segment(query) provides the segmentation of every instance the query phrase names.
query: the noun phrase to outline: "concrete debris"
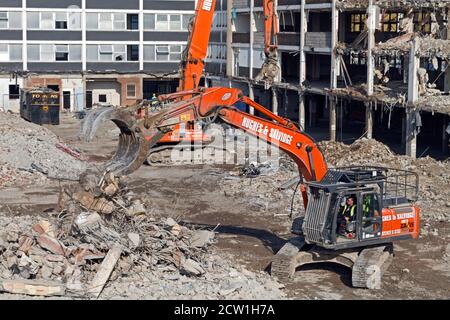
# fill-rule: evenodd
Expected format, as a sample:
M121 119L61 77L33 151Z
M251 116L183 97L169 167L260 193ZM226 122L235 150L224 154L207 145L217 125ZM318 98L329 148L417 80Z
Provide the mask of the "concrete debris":
M134 193L121 186L112 197L105 193L97 194L85 191L81 185L74 188L68 187L62 194L60 204L65 210L65 215L48 217L47 219L33 218L22 216L20 224L5 223L7 232L0 233L1 244L0 257L0 277L9 281L3 291L16 294L49 296L54 295L63 295L67 297L111 298L118 295L125 296L153 298L163 298L185 297L192 293L199 297L212 298L266 298L279 299L285 296L276 284L269 290L264 289L274 282L268 274L258 275L248 271L244 274L239 273L239 279L244 280L237 284L230 280L228 275L232 267L230 262L220 258L208 249L214 238L214 232L207 230L193 230L172 218L155 216ZM84 198L102 198L107 202L122 204L113 207L111 213L107 215L101 214L102 207L91 206L88 212L82 197L72 196L81 192ZM144 288L130 288L130 283L146 283ZM139 204L141 214L129 215ZM0 222L9 219L0 215ZM153 287L160 284L158 291Z
M86 163L79 160L61 149L61 144L57 136L46 128L28 122L16 115L0 112L0 148L2 151L0 154L0 187L5 186L35 184L37 181L49 178L68 180L78 180L81 173L85 171L86 167ZM15 144L10 144L12 140Z
M0 289L3 289L3 291L16 294L32 295L39 296L63 296L65 293L65 286L62 284L57 282L53 282L38 280L19 280L3 280L1 283Z
M122 248L117 245L110 250L103 261L90 286L88 292L96 298L98 298L110 276L122 253Z
M211 244L214 239L215 235L214 232L206 230L197 230L193 235L191 241L191 245L195 247L201 248Z

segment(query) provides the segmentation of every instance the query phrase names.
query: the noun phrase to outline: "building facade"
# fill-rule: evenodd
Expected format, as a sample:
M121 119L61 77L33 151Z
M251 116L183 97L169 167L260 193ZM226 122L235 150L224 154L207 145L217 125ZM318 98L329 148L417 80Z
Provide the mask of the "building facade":
M195 0L108 0L1 0L0 8L0 108L18 110L19 89L23 87L42 86L53 88L61 93L63 108L73 111L89 108L101 101L118 105L130 105L143 98L149 98L155 93L175 91L180 59L188 37L188 24L195 12Z

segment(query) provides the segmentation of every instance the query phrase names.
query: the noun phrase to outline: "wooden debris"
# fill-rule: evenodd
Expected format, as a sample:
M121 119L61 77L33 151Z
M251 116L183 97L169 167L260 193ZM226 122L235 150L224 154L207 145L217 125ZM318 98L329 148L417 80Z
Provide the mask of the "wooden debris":
M61 283L51 281L37 280L27 280L18 279L14 280L3 280L0 287L3 291L14 294L21 294L37 296L61 296L65 295L65 286Z
M92 281L90 288L87 292L96 298L99 297L114 268L118 261L120 257L123 250L121 246L116 245L111 249L109 251L102 263L97 273Z

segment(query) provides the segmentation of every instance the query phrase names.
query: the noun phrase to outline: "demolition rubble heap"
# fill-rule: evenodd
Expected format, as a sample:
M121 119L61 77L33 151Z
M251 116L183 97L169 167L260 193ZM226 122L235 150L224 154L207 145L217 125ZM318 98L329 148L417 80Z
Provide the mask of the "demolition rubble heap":
M262 299L280 299L285 295L279 290L282 286L263 273L254 273L233 265L211 253L211 246L214 242L214 231L196 230L177 222L174 218L162 216L150 209L114 176L107 176L101 182L101 187L94 190L85 187L73 186L63 190L59 203L62 210L44 219L36 217L21 217L20 222L0 215L1 226L5 226L0 232L0 292L38 296L61 296L73 298L143 298L147 299L176 298L208 299L215 298Z
M13 115L8 113L0 112L0 186L32 184L34 182L48 178L68 180L78 180L81 173L85 171L86 167L79 154L66 146L62 142L58 140L57 136L47 129L38 125L25 121L17 115Z
M419 175L419 202L422 217L427 220L442 221L450 221L450 167L450 160L442 162L426 157L415 159L395 154L385 145L375 140L362 138L349 145L343 143L325 141L318 144L322 151L329 167L341 167L358 165L367 166L380 166L413 171ZM237 171L231 172L224 178L222 188L225 196L235 196L251 200L262 211L288 213L292 211L290 199L295 195L300 199L299 192L293 193L297 183L292 183L290 188L281 191L280 188L285 182L298 176L298 169L294 162L284 154L278 166L268 162L246 166ZM302 210L300 201L294 201L294 210ZM279 206L288 203L283 209Z

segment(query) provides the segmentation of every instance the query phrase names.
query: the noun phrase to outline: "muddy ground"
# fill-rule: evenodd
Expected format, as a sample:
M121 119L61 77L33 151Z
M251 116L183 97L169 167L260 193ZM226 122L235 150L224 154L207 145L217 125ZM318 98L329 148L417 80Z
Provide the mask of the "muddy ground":
M127 178L127 182L133 191L151 202L154 209L180 219L184 223L214 229L218 234L215 252L224 256L231 256L236 265L244 265L247 269L257 272L267 269L271 259L291 235L290 231L291 223L287 215L274 215L274 210L265 210L255 206L249 198L237 195L225 195L221 185L224 175L235 169L231 166L220 166L204 165L198 166L155 167L144 166ZM450 221L429 220L422 223L422 227L425 231L419 240L395 243L395 259L383 279L382 289L373 291L351 288L351 272L343 267L332 264L304 266L298 270L292 283L287 284L284 290L289 298L298 299L435 299L450 298ZM25 186L6 187L0 191L0 210L1 214L18 216L26 214L45 216L46 212L53 210L56 206L61 185L74 182L64 182L53 180L43 180L38 183ZM79 120L65 114L60 126L48 127L68 144L79 149L91 161L102 161L108 158L114 150L117 140L110 139L115 128L109 124L93 143L85 144L77 139ZM291 196L282 201L291 202Z

